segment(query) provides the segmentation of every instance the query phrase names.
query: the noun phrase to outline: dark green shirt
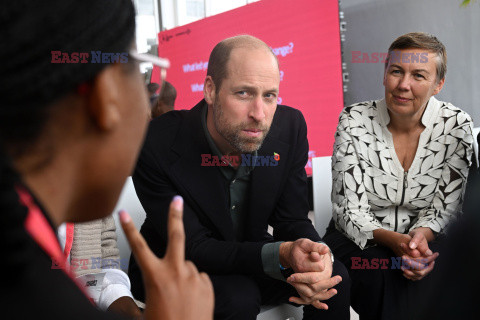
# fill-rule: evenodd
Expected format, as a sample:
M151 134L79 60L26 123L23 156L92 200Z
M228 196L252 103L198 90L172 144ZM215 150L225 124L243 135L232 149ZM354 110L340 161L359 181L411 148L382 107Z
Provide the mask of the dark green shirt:
M229 184L229 208L235 234L236 241L243 241L244 237L244 227L248 208L251 173L254 169L255 161L246 161L240 164L236 170L231 163L236 159L222 155L210 134L207 127L207 116L208 106L205 106L203 111L202 124L208 143L214 157L218 157L220 165L219 168L222 174ZM285 280L280 271L279 264L279 247L282 242L268 243L262 247L262 260L264 272L268 275L276 279ZM257 150L253 154L245 155L235 160L242 162L243 158L250 157L254 159L257 155Z

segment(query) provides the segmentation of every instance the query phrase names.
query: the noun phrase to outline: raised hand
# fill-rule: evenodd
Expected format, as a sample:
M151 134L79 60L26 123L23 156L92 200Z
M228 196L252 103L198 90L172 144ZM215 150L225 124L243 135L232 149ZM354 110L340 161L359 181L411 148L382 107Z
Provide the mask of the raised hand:
M146 308L144 312L145 319L180 320L208 320L213 319L214 301L213 287L209 278L205 273L199 273L194 264L189 261L185 261L185 236L183 224L183 199L177 195L170 205L168 225L168 245L164 259L160 259L150 250L145 240L137 230L128 214L124 210L120 214L120 218L123 229L130 244L133 253L141 269L146 293Z

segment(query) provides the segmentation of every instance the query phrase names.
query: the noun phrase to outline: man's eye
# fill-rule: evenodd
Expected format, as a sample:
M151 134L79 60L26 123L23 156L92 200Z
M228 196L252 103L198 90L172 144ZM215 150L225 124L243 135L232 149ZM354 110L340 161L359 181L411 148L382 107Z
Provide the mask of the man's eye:
M391 73L394 74L400 74L401 73L400 70L396 69L394 70L392 70Z
M240 96L246 96L247 94L247 92L245 91L238 91L236 94Z
M269 93L265 94L265 97L269 99L273 99L277 97L276 96L274 93Z
M413 75L415 76L413 77L421 79L423 78L424 79L426 78L421 74L418 73Z

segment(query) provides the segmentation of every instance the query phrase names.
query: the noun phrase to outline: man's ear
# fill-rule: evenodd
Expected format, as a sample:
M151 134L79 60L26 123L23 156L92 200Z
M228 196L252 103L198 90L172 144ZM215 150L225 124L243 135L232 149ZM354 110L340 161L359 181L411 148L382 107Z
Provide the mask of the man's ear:
M205 102L206 101L208 105L212 105L215 100L216 89L215 85L211 76L207 76L205 79L203 91L204 93Z
M121 78L121 66L118 64L114 64L107 67L95 77L92 84L92 88L90 94L88 106L89 112L93 121L100 130L108 131L114 128L120 121L120 98L119 82Z

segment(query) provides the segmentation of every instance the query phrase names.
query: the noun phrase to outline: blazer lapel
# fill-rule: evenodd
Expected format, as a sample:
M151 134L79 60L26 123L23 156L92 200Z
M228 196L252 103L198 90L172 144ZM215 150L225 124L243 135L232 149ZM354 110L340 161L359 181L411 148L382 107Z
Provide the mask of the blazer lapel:
M202 161L201 154L212 154L208 145L201 122L202 108L205 105L203 100L190 111L181 127L176 140L171 150L179 157L173 163L171 169L173 177L177 180L176 182L184 191L187 195L186 200L192 206L194 210L201 210L211 221L221 235L227 240L234 240L233 224L228 209L228 204L229 196L227 193L227 183L223 177L218 167L201 165Z
M275 133L271 132L266 138L262 146L258 152L258 156L274 156L275 153L281 157L276 166L257 166L252 172L251 180L249 213L246 222L245 239L252 241L260 241L259 236L262 237L266 232L268 224L268 220L272 213L278 200L278 193L282 183L282 179L288 174L285 172L290 146L288 144L277 139Z

